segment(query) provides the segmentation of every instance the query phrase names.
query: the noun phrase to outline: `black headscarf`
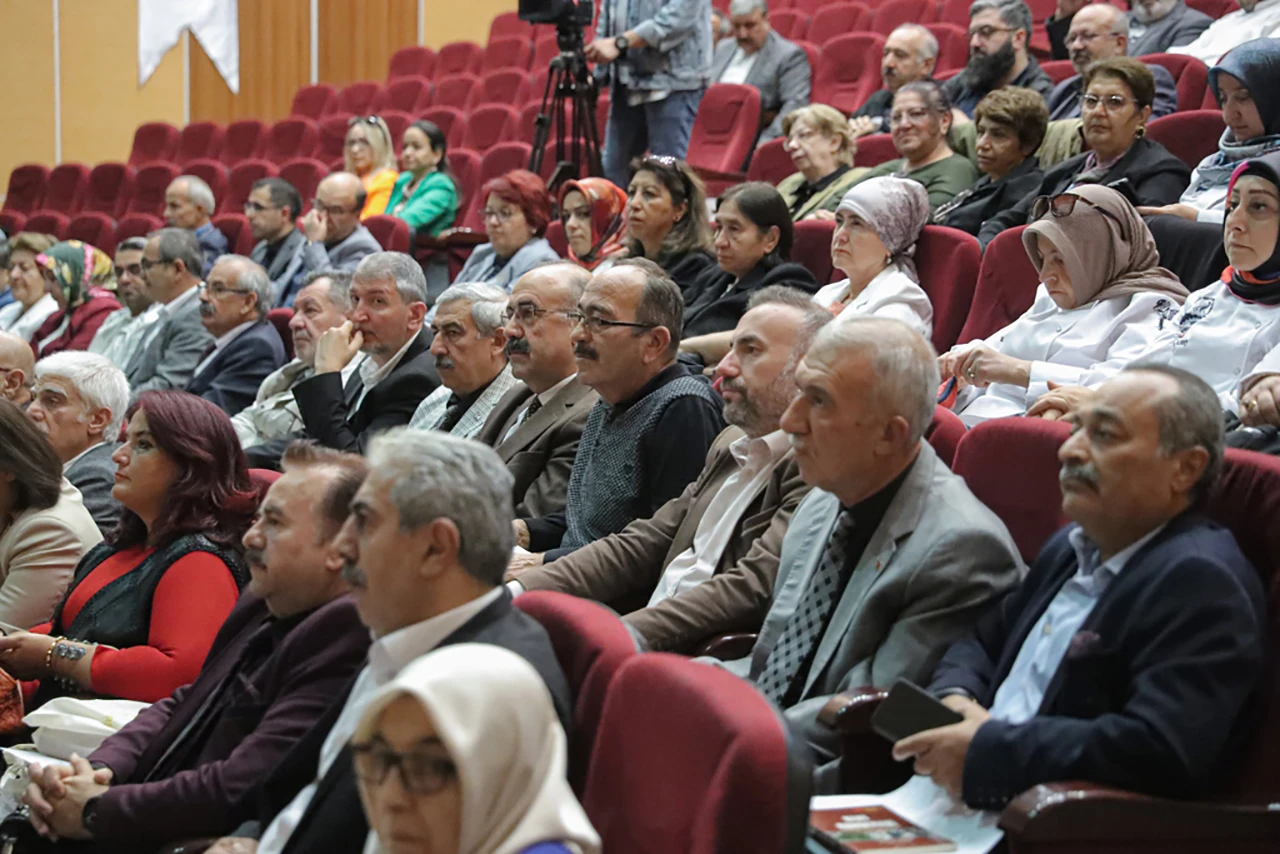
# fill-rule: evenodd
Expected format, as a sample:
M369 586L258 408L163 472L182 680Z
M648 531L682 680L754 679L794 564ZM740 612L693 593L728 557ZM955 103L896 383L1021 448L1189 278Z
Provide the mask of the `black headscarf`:
M1256 268L1246 272L1229 267L1224 272L1223 280L1236 296L1248 301L1268 305L1280 305L1280 240L1277 240L1268 259ZM1243 175L1254 175L1265 179L1280 191L1280 151L1245 161L1233 173L1228 190L1228 210L1230 210L1230 199L1237 180ZM1224 241L1226 225L1224 220Z

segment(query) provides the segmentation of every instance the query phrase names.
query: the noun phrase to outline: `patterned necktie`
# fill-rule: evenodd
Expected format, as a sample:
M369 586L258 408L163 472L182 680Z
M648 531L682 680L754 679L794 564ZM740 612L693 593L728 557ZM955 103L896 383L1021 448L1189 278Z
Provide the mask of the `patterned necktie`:
M813 649L841 592L839 586L846 559L850 535L853 528L853 515L848 511L841 511L822 560L800 602L771 651L757 682L758 689L775 704L781 704L800 667Z
M534 395L528 405L520 414L516 420L503 436L501 441L505 442L543 406L539 396Z

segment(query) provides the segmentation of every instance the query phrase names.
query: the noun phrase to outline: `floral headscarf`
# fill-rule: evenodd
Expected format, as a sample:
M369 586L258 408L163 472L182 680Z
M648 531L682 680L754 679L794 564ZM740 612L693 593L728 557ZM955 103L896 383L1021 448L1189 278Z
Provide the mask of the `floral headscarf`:
M587 199L591 209L591 235L592 247L584 257L575 256L571 245L568 251L571 259L589 271L594 269L606 259L624 251L624 215L628 199L624 191L606 179L593 177L567 182L563 185L559 194L559 206L563 212L564 200L569 192L577 191Z
M112 262L101 250L80 241L72 240L58 243L36 257L36 263L51 271L66 300L67 309L72 309L82 304L85 300L97 295L92 291L100 289L109 289L114 286Z
M913 258L917 242L930 214L927 193L920 182L891 176L870 178L855 185L844 195L837 209L854 213L873 229L890 254L892 259L913 282L919 281Z

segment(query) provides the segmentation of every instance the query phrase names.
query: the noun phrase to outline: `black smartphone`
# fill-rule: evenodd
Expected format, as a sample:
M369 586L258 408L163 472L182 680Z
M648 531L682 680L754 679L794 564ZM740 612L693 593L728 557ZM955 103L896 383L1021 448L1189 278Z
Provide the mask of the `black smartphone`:
M922 731L958 723L963 720L963 716L950 708L925 690L906 679L899 679L892 687L886 699L881 703L872 716L871 725L873 731L892 742L896 742Z

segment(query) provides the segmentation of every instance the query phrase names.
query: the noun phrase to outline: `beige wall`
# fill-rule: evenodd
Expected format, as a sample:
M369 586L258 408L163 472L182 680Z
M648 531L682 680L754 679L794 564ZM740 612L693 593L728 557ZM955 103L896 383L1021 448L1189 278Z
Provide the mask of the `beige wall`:
M502 13L517 10L518 0L426 0L425 46L435 48L454 41L472 41L482 45L486 42L489 26L493 18Z
M0 0L0 18L7 30L4 47L0 51L0 79L7 81L4 102L5 131L0 134L0 191L7 187L8 177L14 166L28 162L51 164L54 158L55 144L52 4L46 0Z

